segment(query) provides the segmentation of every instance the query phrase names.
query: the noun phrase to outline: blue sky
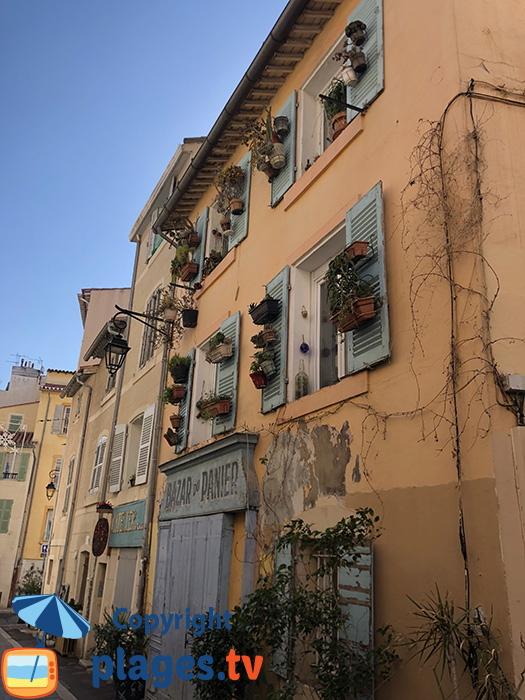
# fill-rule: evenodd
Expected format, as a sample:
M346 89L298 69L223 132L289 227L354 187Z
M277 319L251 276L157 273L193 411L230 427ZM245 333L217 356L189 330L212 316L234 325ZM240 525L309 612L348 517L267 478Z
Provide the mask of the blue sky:
M45 367L75 370L83 332L76 295L82 288L129 286L135 246L128 241L129 231L182 138L206 135L285 6L287 0L266 0L261 4L241 0L186 2L179 0L94 0L84 3L67 0L0 0L0 82L2 101L0 116L1 151L0 188L1 224L0 327L3 331L0 358L0 388L5 388L16 355L42 360Z

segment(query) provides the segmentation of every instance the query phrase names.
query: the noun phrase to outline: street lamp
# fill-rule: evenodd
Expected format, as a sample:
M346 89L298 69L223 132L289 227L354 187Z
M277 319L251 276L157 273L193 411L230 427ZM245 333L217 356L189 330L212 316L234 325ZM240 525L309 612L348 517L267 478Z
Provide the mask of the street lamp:
M129 352L130 348L125 340L119 332L119 335L115 337L107 343L104 349L106 366L110 375L113 376L122 367L127 353ZM126 326L125 322L120 322ZM117 320L116 323L120 323Z

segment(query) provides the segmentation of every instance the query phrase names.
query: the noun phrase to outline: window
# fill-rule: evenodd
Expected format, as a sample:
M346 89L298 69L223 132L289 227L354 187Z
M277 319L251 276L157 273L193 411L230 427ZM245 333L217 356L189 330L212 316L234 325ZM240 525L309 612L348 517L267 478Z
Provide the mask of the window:
M308 354L291 353L294 379L299 369L299 360L303 360L305 369L309 379L309 393L333 384L346 375L376 364L389 356L388 310L384 261L384 243L382 189L380 182L347 212L345 221L296 264L293 273L293 320L291 348L298 348L304 340L310 347ZM355 329L343 334L339 333L331 320L324 278L330 261L354 241L368 241L368 253L356 266L357 272L371 282L379 305L374 318ZM289 400L295 399L295 381L290 381Z
M157 208L152 211L150 218L150 225L148 233L147 244L147 262L151 258L158 248L162 242L162 237L155 232L155 224L157 219L159 215L160 209Z
M11 512L13 503L13 499L0 499L0 533L8 533L9 529L9 525Z
M299 124L302 137L299 141L298 167L300 175L329 147L333 139L333 130L328 120L319 94L326 94L332 79L341 77L344 65L333 60L332 56L346 45L349 50L352 46L350 40L346 40L345 34L341 34L315 70L305 83L300 93ZM366 70L357 76L358 80L357 85L346 87L346 102L361 108L372 103L375 98L382 92L384 84L383 45L383 25L382 0L362 0L347 19L347 24L358 19L366 24L365 41L361 48L365 55L367 66ZM347 117L348 123L359 113L348 108Z
M154 328L148 326L144 326L142 344L139 364L139 368L142 368L153 356L155 348L156 333ZM159 308L162 291L162 285L153 294L150 298L145 309L145 313L147 316L154 317L159 315ZM153 326L156 327L156 321L150 321Z
M58 404L60 405L55 405L54 416L52 420L51 433L54 434L67 434L69 423L70 413L71 409L67 406Z
M22 423L23 419L23 415L12 414L9 416L8 431L14 433L20 430Z
M153 434L156 405L152 403L144 412L141 429L140 440L136 468L136 476L135 483L138 484L147 483L151 446Z
M49 508L46 512L44 528L42 540L48 543L51 537L51 533L53 521L53 510Z
M96 448L95 457L90 486L90 492L93 492L99 489L101 475L103 467L107 440L107 436L102 436L99 441Z
M106 386L106 394L113 390L116 384L116 379L117 373L111 374L108 373L108 376Z
M72 456L69 462L66 483L64 500L62 512L63 515L67 515L71 498L71 491L74 471L75 457L76 456Z
M115 426L110 465L109 484L109 492L117 492L121 490L122 472L124 460L125 447L127 431L127 425L125 424Z
M133 482L136 478L138 457L143 423L143 414L142 414L129 423L128 430L125 471L124 484L131 487L130 478Z

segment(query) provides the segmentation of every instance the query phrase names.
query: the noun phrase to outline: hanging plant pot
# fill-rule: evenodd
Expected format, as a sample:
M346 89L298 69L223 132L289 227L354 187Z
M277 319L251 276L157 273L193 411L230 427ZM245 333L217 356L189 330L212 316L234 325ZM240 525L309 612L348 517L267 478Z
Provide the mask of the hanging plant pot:
M350 59L353 67L356 73L360 74L366 71L367 65L366 58L364 52L360 49L353 49L350 53Z
M200 242L200 238L199 234L195 231L191 231L188 235L187 242L189 246L194 248L198 246Z
M347 114L345 110L335 114L332 118L331 122L333 130L334 130L333 137L334 140L340 135L347 125Z
M352 65L345 65L342 70L341 77L346 87L354 87L358 82L358 77Z
M354 20L356 21L351 22L346 26L345 31L346 36L357 46L361 46L365 42L366 36L365 38L364 30L366 30L366 24L358 20Z
M198 309L183 309L181 314L182 316L182 323L183 327L188 328L192 328L196 327L198 318Z
M259 166L259 170L264 173L267 177L270 183L279 173L279 171L273 167L269 159L263 161Z
M180 403L184 397L186 392L186 386L183 384L175 384L171 389L171 393L172 401L170 401L174 404Z
M175 321L177 316L177 309L173 308L165 308L163 311L163 315L165 320L168 321Z
M279 170L283 168L286 163L285 146L281 143L273 143L273 150L270 156L270 164L274 169Z
M197 275L198 271L198 264L194 262L188 262L180 269L180 280L185 282L190 281Z
M230 412L231 400L229 399L219 399L201 406L197 417L206 420L210 420L219 416L228 414Z
M279 138L283 139L288 135L289 131L289 122L288 117L284 116L276 116L274 119L274 130L277 134Z
M232 214L235 215L239 215L243 213L244 209L243 203L241 199L237 198L234 198L230 200L230 209Z
M273 342L277 339L277 332L274 328L270 328L268 329L264 329L261 333L263 339L263 343L266 344Z
M375 298L374 296L359 298L343 315L337 313L330 317L331 320L340 332L347 332L356 328L368 320L375 317L376 314L374 302Z
M265 376L268 378L274 375L276 371L276 368L274 363L273 360L265 360L260 363L260 368L262 372L264 372Z
M169 371L175 384L184 384L187 382L189 373L189 366L177 365Z
M175 446L178 442L178 437L176 433L170 428L169 427L167 431L163 436L171 447Z
M171 414L169 419L171 424L172 428L176 430L178 427L179 429L182 420L182 416L178 414Z
M366 257L368 249L368 241L354 241L353 243L345 248L345 250L348 260L354 264Z
M280 300L269 297L262 300L256 307L249 311L253 322L257 325L264 325L274 320L279 316L280 310Z
M222 218L220 222L221 229L223 233L224 234L228 235L231 231L231 222L229 218Z
M261 389L267 386L267 379L266 374L262 371L256 371L258 372L253 372L249 375L252 380L256 389Z
M233 346L231 342L224 342L208 351L205 358L208 363L217 364L228 358L232 357L233 353Z

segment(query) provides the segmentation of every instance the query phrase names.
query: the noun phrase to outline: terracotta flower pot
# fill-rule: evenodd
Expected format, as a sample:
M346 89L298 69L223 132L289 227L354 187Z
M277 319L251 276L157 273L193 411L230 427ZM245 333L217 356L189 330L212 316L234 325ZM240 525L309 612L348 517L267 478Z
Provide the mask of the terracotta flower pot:
M206 413L209 418L214 418L220 415L224 415L230 413L230 403L231 403L229 399L225 399L207 405L202 408Z
M347 125L347 114L345 110L335 114L332 118L331 122L333 130L334 130L333 137L334 140L339 136Z
M234 198L230 200L230 209L232 214L235 215L239 215L243 213L244 209L243 203L241 199L237 198Z
M231 223L230 219L226 218L222 218L220 222L221 229L223 233L229 233L231 230Z
M180 281L190 281L197 275L198 269L198 264L194 262L188 262L180 269Z
M278 170L282 169L286 163L285 149L283 144L279 143L274 143L273 153L270 156L270 163L272 167Z
M171 414L170 417L170 421L172 428L176 430L178 427L179 429L182 420L182 416L178 414Z
M267 379L265 373L261 371L250 373L250 377L252 380L256 388L259 389L266 387L267 383Z
M357 49L356 51L352 53L350 59L353 67L355 71L359 74L365 72L367 68L367 64L365 54L361 49Z
M368 320L375 317L376 314L374 302L375 298L374 296L359 298L343 315L337 313L329 318L336 326L340 332L347 332L356 328Z
M171 447L175 446L178 442L178 438L176 433L173 430L169 429L168 430L163 436Z
M263 339L264 343L270 343L275 341L277 337L277 332L275 329L271 328L272 329L265 329L261 332Z
M198 246L200 242L200 238L199 234L195 231L191 231L188 235L187 242L190 248L191 247L196 247Z
M346 86L354 87L358 82L358 78L356 73L354 69L351 65L345 65L342 70L341 78Z
M366 257L368 249L368 241L354 241L353 243L345 248L345 250L348 260L354 264Z
M184 397L186 392L186 386L182 384L177 384L172 387L172 403L180 403Z
M260 171L264 173L267 177L270 183L280 172L274 168L271 164L269 160L267 160L259 167Z
M345 29L346 36L357 46L361 46L365 41L366 38L364 32L366 25L362 22L357 20L348 24Z

